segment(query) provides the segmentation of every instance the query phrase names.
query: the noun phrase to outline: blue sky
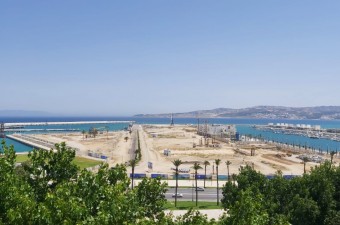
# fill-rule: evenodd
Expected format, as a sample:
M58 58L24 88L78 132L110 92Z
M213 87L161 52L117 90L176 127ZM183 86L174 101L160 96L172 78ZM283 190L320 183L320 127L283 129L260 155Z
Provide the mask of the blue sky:
M206 1L195 0L91 1L28 1L2 0L0 4L0 71L2 96L0 109L13 109L38 110L67 115L100 115L127 116L139 113L153 113L182 112L201 109L211 109L220 107L239 108L262 105L300 106L339 105L340 93L340 1L313 1L309 0L291 1L262 0Z

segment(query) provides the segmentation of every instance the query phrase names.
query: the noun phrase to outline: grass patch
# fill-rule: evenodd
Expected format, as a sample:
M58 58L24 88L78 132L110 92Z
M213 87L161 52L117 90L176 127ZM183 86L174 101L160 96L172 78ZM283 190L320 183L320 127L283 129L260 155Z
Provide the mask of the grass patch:
M178 210L178 209L183 210L187 210L191 208L196 209L220 209L224 208L220 206L217 206L216 202L212 202L198 201L198 205L196 208L196 202L194 201L177 201L177 208L175 206L175 202L173 201L167 201L164 207L166 208L164 209L174 210Z
M101 164L102 162L97 160L87 159L89 158L77 157L77 155L73 161L73 163L80 167L80 169L82 169L95 166Z
M80 167L80 169L82 169L94 166L101 164L101 161L89 159L88 158L80 157L76 156L74 160L73 159L73 163ZM28 154L18 154L16 160L19 164L20 163L24 162L28 160Z
M28 160L28 155L26 154L17 154L16 157L16 162L20 163Z

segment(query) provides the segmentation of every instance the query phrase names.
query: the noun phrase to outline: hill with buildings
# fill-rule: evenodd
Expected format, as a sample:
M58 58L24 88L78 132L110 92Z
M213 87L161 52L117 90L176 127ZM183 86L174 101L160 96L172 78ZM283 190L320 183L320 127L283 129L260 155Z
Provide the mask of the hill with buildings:
M327 106L305 107L294 107L272 106L257 106L253 107L238 109L224 108L220 108L209 110L199 110L190 112L180 113L173 113L173 117L190 118L196 117L207 118L214 118L218 117L233 118L257 118L280 119L326 119L324 120L340 119L340 106ZM134 116L136 117L170 117L172 113L167 113L163 114L140 114Z

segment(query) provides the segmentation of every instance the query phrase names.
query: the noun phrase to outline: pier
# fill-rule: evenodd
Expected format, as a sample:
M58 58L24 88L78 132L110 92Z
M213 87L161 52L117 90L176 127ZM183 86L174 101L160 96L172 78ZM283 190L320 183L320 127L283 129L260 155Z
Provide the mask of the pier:
M6 135L6 137L24 144L30 146L32 146L32 148L47 150L50 150L54 148L54 143L38 139L31 136L24 135L18 134L14 134L12 135Z
M56 125L72 125L91 124L110 124L129 123L135 123L135 121L75 121L71 122L31 122L13 123L5 123L4 126L5 128L9 128L17 126L17 127L28 126L37 126Z
M7 129L4 131L9 132L37 132L46 131L51 132L55 131L56 132L69 132L82 131L79 129Z

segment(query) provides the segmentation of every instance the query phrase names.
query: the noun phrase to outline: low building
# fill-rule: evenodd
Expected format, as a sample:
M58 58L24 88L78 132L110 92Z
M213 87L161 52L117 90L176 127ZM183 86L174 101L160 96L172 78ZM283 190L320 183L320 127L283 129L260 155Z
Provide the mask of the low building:
M212 124L203 124L198 127L198 133L203 136L211 137L230 138L234 138L236 133L236 126L234 125L230 125Z

